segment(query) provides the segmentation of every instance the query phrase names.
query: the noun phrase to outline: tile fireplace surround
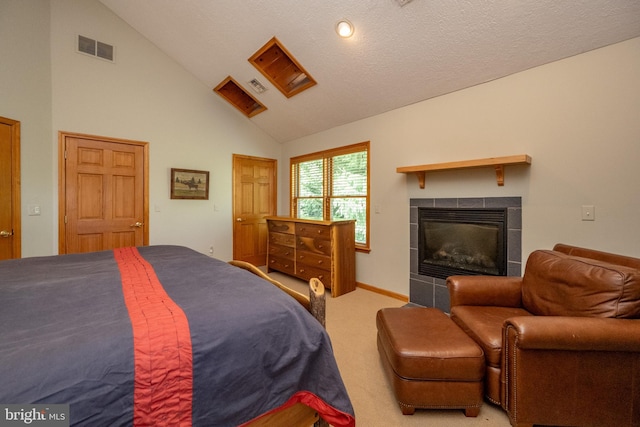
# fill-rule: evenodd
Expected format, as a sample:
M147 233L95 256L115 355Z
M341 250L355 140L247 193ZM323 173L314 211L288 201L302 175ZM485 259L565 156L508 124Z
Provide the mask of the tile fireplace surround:
M436 278L423 275L418 272L418 207L447 208L507 208L507 276L520 276L522 264L521 236L522 212L520 197L488 197L486 198L440 198L410 199L410 303L422 306L439 308L445 312L449 312L450 304L448 292L445 279Z

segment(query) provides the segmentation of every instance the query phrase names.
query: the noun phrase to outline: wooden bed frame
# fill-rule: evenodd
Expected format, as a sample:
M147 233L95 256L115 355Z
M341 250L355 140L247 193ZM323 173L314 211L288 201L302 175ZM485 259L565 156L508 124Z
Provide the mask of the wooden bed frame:
M326 299L325 288L323 284L319 279L315 278L310 279L309 284L309 297L303 294L285 286L281 283L273 279L261 270L252 264L244 261L232 260L229 264L249 271L254 274L271 283L295 299L313 315L323 327L326 327ZM289 408L266 415L259 418L246 425L252 427L308 427L312 426L319 427L330 427L326 421L319 417L317 412L312 408L300 403L297 403Z

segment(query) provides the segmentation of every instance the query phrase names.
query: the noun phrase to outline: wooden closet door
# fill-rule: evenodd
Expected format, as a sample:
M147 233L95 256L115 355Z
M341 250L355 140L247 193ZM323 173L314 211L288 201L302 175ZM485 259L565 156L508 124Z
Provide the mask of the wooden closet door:
M77 135L64 135L65 153L65 198L64 202L65 242L64 253L73 253L97 251L130 246L142 246L148 243L148 212L146 198L145 145L140 143L120 142Z
M277 160L235 155L233 159L233 259L249 262L257 266L265 265L266 261L268 232L265 218L276 214L277 192L276 187L277 183L276 176Z

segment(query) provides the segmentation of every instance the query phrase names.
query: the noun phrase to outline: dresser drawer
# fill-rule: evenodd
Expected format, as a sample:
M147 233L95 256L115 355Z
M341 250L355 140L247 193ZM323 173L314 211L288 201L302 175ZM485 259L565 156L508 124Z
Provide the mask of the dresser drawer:
M312 253L321 254L329 256L331 255L331 240L322 240L317 238L307 237L297 237L297 242L296 247L298 250L312 252Z
M331 269L331 256L322 255L304 251L297 251L296 258L297 266L305 265L307 266L325 270L330 271Z
M323 285L327 288L331 288L332 286L331 273L328 271L298 263L296 266L296 270L295 272L296 276L308 281L312 278L317 278L322 281Z
M290 234L275 232L269 232L269 243L272 244L291 247L295 247L296 240L294 235Z
M273 220L267 220L268 227L270 232L275 232L291 234L295 233L295 223L287 221Z
M293 247L274 244L270 244L268 249L269 253L269 256L274 256L287 259L292 260L294 259L295 251Z
M323 239L329 240L331 236L331 231L330 227L321 225L310 224L304 223L295 223L295 231L296 235L300 236L311 237L317 237Z
M295 266L293 260L275 256L269 256L269 264L267 268L280 271L284 273L291 274L295 274Z

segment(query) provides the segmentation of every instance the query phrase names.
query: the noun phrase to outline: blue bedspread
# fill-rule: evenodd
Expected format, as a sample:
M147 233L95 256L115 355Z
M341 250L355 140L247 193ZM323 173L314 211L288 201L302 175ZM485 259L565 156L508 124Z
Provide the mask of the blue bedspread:
M353 410L334 358L329 337L319 323L297 302L270 284L248 272L183 247L173 246L138 247L141 256L150 263L168 295L184 312L188 320L193 353L193 426L237 426L284 405L298 391L308 392L345 417L345 425L353 425ZM20 404L33 403L70 404L71 425L109 426L132 425L134 376L132 326L124 300L118 267L111 251L0 261L0 402Z

